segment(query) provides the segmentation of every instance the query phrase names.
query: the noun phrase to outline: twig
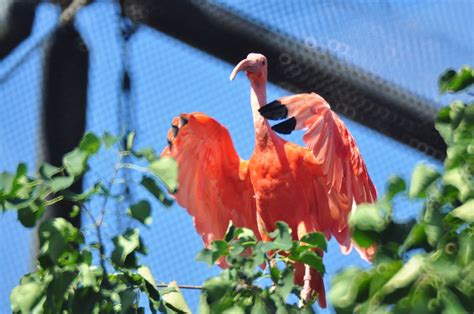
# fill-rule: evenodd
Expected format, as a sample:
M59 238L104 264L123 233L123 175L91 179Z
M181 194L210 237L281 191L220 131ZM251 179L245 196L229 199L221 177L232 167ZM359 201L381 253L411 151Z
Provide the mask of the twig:
M177 285L178 288L181 289L202 290L203 288L202 286L192 285ZM163 288L168 287L168 284L157 284L157 287Z
M113 172L111 180L109 183L109 194L104 197L104 200L101 209L101 215L99 219L98 226L100 227L102 224L104 220L104 215L105 217L107 202L108 204L109 195L111 192L115 181L119 171L122 168L118 165L120 165L123 158L123 154L119 154L119 159L114 168L114 172Z
M108 274L107 273L105 262L105 254L104 243L102 237L100 225L99 225L91 211L83 204L81 204L81 206L85 211L93 222L95 227L99 244L99 252L100 264L104 272L104 280L107 281Z
M78 10L87 4L89 0L73 0L70 5L62 11L61 16L60 14L59 22L61 26L70 23L74 18L74 17Z

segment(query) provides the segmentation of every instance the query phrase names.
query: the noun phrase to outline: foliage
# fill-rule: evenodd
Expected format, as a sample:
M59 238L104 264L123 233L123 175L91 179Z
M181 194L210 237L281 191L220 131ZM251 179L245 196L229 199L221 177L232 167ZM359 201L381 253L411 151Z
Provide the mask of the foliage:
M200 313L314 313L310 302L301 308L288 302L288 297L292 293L298 297L302 288L294 285L294 263L299 262L307 264L321 273L325 273L322 258L316 251L326 250L326 239L321 233L308 234L299 241L293 241L288 224L277 221L276 230L269 234L271 242L258 241L253 232L248 229L230 226L224 240L213 241L210 247L201 251L197 256L197 260L206 262L211 265L217 262L227 264L228 268L223 271L216 277L209 279L204 283L200 304ZM268 267L269 275L259 271L258 267L264 268L266 263ZM261 279L268 278L272 286L263 286Z
M172 158L158 157L154 151L148 148L136 151L133 147L134 133L121 137L115 137L107 133L100 137L92 133L86 133L77 148L64 156L62 166L58 167L46 163L40 166L36 176L29 175L25 164L19 164L15 173L0 172L0 211L16 211L20 222L26 227L38 226L39 252L36 271L24 276L17 287L12 290L10 297L12 312L17 313L145 313L139 301L140 295L146 295L151 312L186 313L190 311L175 282L168 285L157 284L149 268L139 263L139 256L149 254L138 228L129 228L111 238L104 239L102 232L104 217L107 211L117 211L126 200L113 188L118 185L133 184L126 175L122 175L122 169L139 171L141 186L165 206L173 204L166 191L177 190L177 165ZM290 293L298 294L301 288L293 285L293 263L298 262L305 263L324 274L322 258L316 251L327 250L324 236L318 233L310 234L299 241L293 241L288 226L284 223L278 223L276 230L268 235L274 240L270 242L259 242L251 230L230 227L225 239L213 242L209 249L205 249L199 254L198 259L213 264L218 261L225 261L229 267L218 276L204 282L200 308L203 313L224 311L289 312L298 311L298 306L286 302ZM109 182L98 181L78 195L71 190L73 183L91 171L89 161L100 153L101 149L118 151L118 158ZM87 215L93 223L97 242L85 238L84 227L80 230L63 218L44 219L43 215L48 208L64 201L72 202L71 217L82 214ZM145 226L150 225L152 208L149 200L144 199L128 205L125 214ZM257 282L266 277L270 278L275 287L260 287ZM258 270L258 265L270 264L270 276ZM107 241L113 245L113 250L107 254L105 250ZM307 303L302 312L312 313L312 307ZM103 201L99 208L92 208L97 201ZM99 263L94 263L94 254L97 258Z
M130 313L144 313L144 308L139 305L139 295L146 295L151 312L190 312L175 283L159 290L149 268L139 263L139 255L147 255L147 249L137 228L128 228L122 233L115 235L112 239L114 250L106 255L105 240L101 232L105 214L112 209L116 211L125 200L113 187L126 183L125 177L121 178L122 169L131 169L140 172L142 186L167 207L173 201L168 198L164 188L171 190L177 189L177 167L175 161L169 158L160 158L150 149L135 151L133 147L134 133L121 137L115 137L107 133L100 137L88 132L82 139L78 147L64 156L62 166L58 167L46 163L41 166L36 176L28 175L26 164L19 164L15 173L0 172L0 211L12 210L16 211L20 222L26 227L38 226L39 252L36 271L24 276L17 287L12 290L10 297L12 312L17 313ZM117 151L118 157L110 182L98 181L83 193L73 193L70 188L73 183L90 171L89 162L102 148ZM43 219L43 214L51 205L69 200L73 205L71 217L83 213L89 216L96 232L97 242L85 241L84 230L79 230L64 218ZM141 200L134 204L129 204L128 216L147 226L151 223L151 206L149 200ZM93 263L93 255L98 256L99 266ZM128 163L132 159L146 166ZM91 208L98 203L102 203L100 208Z
M367 270L356 268L346 269L335 277L329 296L338 313L374 313L378 312L411 313L465 313L474 311L474 186L473 182L474 168L474 103L466 104L455 100L451 105L440 110L436 123L436 127L448 146L443 172L426 164L420 164L414 169L408 189L403 179L395 176L389 180L386 196L373 205L364 204L358 207L350 219L355 241L363 248L375 243L378 247L373 267ZM474 84L473 71L470 67L464 67L457 72L450 70L441 76L439 84L441 92L458 92L466 89ZM417 201L423 202L423 208L419 219L397 224L392 218L393 201L398 195Z

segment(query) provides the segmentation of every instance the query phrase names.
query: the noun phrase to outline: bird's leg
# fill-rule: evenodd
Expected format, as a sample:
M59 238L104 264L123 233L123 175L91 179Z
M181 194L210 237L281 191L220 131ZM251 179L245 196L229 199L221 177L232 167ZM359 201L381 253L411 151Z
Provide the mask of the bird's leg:
M310 300L312 296L313 292L311 288L311 269L309 265L305 265L304 285L300 295L300 304L299 302L300 307L304 306L304 304L307 304Z

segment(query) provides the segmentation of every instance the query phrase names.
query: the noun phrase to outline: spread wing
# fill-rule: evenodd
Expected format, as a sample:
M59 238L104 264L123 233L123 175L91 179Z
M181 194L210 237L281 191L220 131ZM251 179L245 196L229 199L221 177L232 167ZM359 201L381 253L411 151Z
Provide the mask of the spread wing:
M365 164L354 139L343 122L330 108L329 104L319 95L312 93L284 97L260 108L260 113L267 119L288 119L272 127L278 133L288 134L295 130L305 129L306 131L303 137L304 142L313 153L316 172L315 195L319 195L318 199L328 204L319 204L324 210L320 210L316 213L319 226L325 231L330 231L346 249L350 249L350 236L347 220L354 203L357 204L376 201L377 195L376 189L370 178ZM321 192L321 184L326 190Z
M177 160L179 171L179 188L175 195L177 202L193 216L197 232L201 235L206 246L216 239L223 239L230 220L238 227L246 227L256 231L257 229L253 189L250 180L247 169L248 162L240 159L236 152L227 129L211 117L201 113L192 113L190 114L182 114L174 119L168 135L169 147L164 150L162 155L171 155Z

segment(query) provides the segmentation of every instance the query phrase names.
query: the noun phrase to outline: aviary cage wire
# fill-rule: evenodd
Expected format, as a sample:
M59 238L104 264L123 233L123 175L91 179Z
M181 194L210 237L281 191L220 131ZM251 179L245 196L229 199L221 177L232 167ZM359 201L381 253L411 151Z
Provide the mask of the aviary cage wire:
M64 85L51 85L52 94L61 86L68 89L54 101L65 105L56 109L69 114L51 123L62 126L65 138L76 115L71 113L75 93L86 94L86 129L119 133L124 125L137 131L138 145L152 146L159 151L166 143L166 134L171 118L182 112L202 111L216 118L229 129L238 152L244 159L250 155L254 143L247 82L243 79L230 83L228 77L234 63L255 49L269 56L271 82L267 98L272 99L297 91L314 91L325 96L343 117L356 139L376 185L382 194L386 179L392 174L408 175L415 164L422 159L436 163L443 155L443 147L431 125L435 110L443 103L437 96L436 78L447 67L456 68L472 60L474 34L462 24L473 16L474 4L469 1L408 2L336 1L328 2L304 1L181 1L121 1L122 12L137 24L125 22L115 1L94 1L78 12L73 28L79 32L79 39L72 46L80 56L71 67L57 66L53 82L63 81ZM46 104L45 90L53 37L59 13L58 6L48 2L24 1L13 5L28 29L28 17L33 18L31 35L17 27L17 35L24 35L10 50L6 49L0 64L0 102L2 109L0 129L0 170L12 170L19 161L26 161L31 170L45 152L44 111ZM145 257L156 277L164 281L176 280L184 284L198 284L217 271L194 261L194 256L202 246L186 211L176 206L167 210L156 207L152 228L142 231L154 255ZM5 213L0 219L1 250L0 312L9 312L8 295L21 276L31 268L31 232L20 225L13 213ZM342 258L336 244L332 242L324 261L327 266L326 286L336 270L348 265L365 266L356 253ZM84 64L79 66L81 55L87 55L89 65L85 68L87 88L77 91L79 85L67 79L77 71L84 71ZM110 156L104 156L92 163L95 175L105 175L111 164ZM396 217L403 219L416 216L417 207L399 204ZM130 85L128 96L121 95L125 64L128 72ZM107 222L109 228L119 228L128 222L111 215ZM198 292L184 291L187 301L194 309L198 301ZM58 50L65 63L75 58ZM5 49L7 42L2 34L0 44ZM300 133L289 138L300 143ZM86 179L85 186L93 181L92 177ZM139 200L141 191L132 195ZM128 32L126 41L121 30ZM58 3L66 8L68 2Z

